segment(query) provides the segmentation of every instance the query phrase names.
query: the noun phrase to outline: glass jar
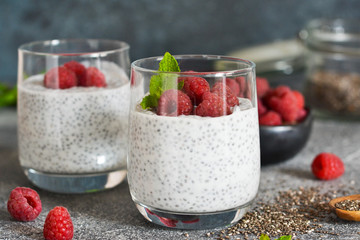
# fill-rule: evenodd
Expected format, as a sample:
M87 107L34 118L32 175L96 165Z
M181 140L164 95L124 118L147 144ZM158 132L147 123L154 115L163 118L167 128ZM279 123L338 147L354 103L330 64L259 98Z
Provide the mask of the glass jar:
M181 72L158 72L160 57L155 57L138 60L132 63L131 84L131 99L129 133L128 182L132 198L139 210L147 220L170 228L193 229L213 228L237 222L244 214L254 200L258 190L260 175L260 155L258 118L256 101L255 66L252 62L236 58L207 55L179 55L174 57L178 61ZM227 82L231 82L238 86L236 96L228 93ZM148 105L151 98L155 100L155 104ZM155 90L166 88L163 92ZM160 94L157 101L155 94Z
M317 19L308 23L304 30L300 31L300 38L302 38L306 47L306 82L305 91L306 99L309 105L314 108L314 112L319 116L334 118L351 119L360 119L360 21L356 20L332 19L333 20Z
M119 41L99 39L75 39L71 40L56 40L33 42L19 46L18 75L18 135L20 164L29 180L38 187L50 191L62 193L80 193L96 191L113 187L123 181L126 174L128 114L130 102L129 57L129 44Z

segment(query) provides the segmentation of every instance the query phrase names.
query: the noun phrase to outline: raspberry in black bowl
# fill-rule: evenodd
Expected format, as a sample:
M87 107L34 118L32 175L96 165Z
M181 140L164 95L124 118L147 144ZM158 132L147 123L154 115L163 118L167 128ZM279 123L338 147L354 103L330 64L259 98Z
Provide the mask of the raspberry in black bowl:
M312 127L313 117L310 109L306 107L303 95L299 92L290 88L290 87L282 85L272 89L265 78L257 78L258 107L260 130L261 161L262 165L280 162L287 160L295 156L305 145L309 137Z

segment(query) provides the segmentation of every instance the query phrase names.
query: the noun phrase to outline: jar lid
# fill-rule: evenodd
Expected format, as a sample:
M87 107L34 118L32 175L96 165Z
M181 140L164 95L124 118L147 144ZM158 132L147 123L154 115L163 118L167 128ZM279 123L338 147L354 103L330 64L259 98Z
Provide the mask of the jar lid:
M312 50L336 53L341 53L355 55L360 55L360 20L340 19L314 19L307 24L304 29L299 32L299 37L304 43L306 47Z

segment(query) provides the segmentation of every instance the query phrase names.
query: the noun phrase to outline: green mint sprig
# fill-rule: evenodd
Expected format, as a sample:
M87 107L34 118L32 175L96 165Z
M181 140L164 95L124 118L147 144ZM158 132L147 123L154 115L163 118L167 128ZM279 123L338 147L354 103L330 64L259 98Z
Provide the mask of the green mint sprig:
M4 84L0 83L0 107L7 106L15 106L17 101L17 88L16 86L12 88L11 88Z
M150 80L149 91L149 95L145 96L140 104L143 109L155 108L158 104L158 101L163 92L170 89L177 89L181 90L184 84L183 80L179 83L178 83L176 74L166 73L160 73L163 72L180 72L180 68L175 58L168 52L166 52L163 58L160 62L158 71L161 72L157 75L153 75Z
M291 235L286 235L282 236L277 239L274 240L290 240L292 239ZM269 236L265 234L261 234L260 239L258 240L270 240Z

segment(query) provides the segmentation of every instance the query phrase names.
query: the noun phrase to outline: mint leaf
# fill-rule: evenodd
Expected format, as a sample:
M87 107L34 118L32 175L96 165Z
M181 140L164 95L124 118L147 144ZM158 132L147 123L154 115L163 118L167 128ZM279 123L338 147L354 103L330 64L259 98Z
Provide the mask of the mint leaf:
M162 81L162 90L165 91L171 89L178 89L178 79L176 74L172 74L162 73L164 74L160 74Z
M265 234L261 234L260 238L258 239L261 240L270 240L269 236Z
M283 236L280 237L280 238L274 240L291 240L292 239L291 235L287 235Z
M166 52L163 58L159 64L159 75L153 75L150 80L149 91L150 95L144 97L140 105L141 105L143 109L147 109L157 107L159 99L163 92L170 89L182 89L184 82L178 83L177 76L176 74L166 73L160 73L163 72L180 72L180 69L176 60L169 52Z
M150 82L149 91L150 95L154 96L158 98L160 98L162 91L162 85L163 85L161 76L159 75L155 75L151 77Z
M154 96L152 95L148 95L143 98L141 103L140 104L143 109L145 109L157 107L158 103L158 99Z
M0 93L4 92L8 90L8 87L5 85L0 83Z
M16 105L17 99L17 87L10 88L7 86L1 83L0 84L0 107L5 106L12 106Z
M180 69L176 60L169 52L166 52L163 58L159 64L159 71L164 72L180 72Z
M184 85L184 81L180 81L179 83L178 81L178 89L181 90L182 89Z

